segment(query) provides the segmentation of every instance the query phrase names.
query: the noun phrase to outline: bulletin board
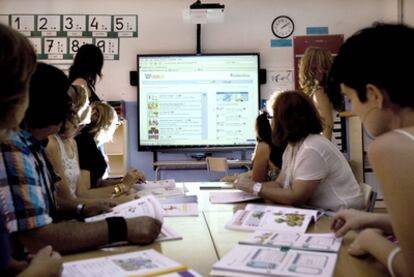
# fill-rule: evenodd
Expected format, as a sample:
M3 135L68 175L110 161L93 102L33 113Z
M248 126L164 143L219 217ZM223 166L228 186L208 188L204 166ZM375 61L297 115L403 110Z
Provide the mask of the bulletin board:
M106 60L119 60L120 50L120 39L134 37L138 37L138 16L125 14L119 15L111 15L97 14L93 15L73 14L14 14L4 15L0 15L0 22L9 26L17 30L26 36L32 43L40 60L72 60L81 46L85 44L93 44L100 48Z

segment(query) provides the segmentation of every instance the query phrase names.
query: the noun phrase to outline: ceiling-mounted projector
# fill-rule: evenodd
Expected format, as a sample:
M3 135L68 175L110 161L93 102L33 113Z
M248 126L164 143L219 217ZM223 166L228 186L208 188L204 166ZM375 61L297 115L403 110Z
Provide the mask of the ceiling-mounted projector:
M183 10L183 20L187 23L198 24L215 23L219 23L224 21L224 11L225 5L217 3L201 3L201 1L197 1L190 5L188 9Z

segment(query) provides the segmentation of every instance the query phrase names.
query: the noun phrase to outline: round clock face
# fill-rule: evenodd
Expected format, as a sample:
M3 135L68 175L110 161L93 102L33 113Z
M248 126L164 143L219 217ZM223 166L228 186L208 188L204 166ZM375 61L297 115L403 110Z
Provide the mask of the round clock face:
M290 17L281 15L275 18L272 23L272 31L275 36L279 38L286 38L292 35L294 31L294 24L293 20Z

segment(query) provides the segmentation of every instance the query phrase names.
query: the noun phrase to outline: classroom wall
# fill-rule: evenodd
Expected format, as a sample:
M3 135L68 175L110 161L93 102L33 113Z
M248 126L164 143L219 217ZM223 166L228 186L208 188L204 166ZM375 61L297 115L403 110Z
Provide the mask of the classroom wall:
M136 87L129 86L129 71L136 69L136 53L187 53L196 51L196 26L182 21L182 10L192 4L195 0L73 0L35 0L1 0L0 5L1 14L21 13L66 14L138 14L138 38L122 38L120 45L120 59L116 61L106 61L103 70L103 78L97 85L97 92L104 100L115 100L122 99L127 102L127 118L129 122L129 166L142 168L150 179L153 175L152 162L152 152L137 152L136 133ZM397 0L294 0L216 0L204 2L218 2L225 5L225 18L223 23L202 25L202 52L259 52L261 56L261 67L268 69L278 68L293 69L293 56L292 47L270 47L270 41L275 38L271 31L271 23L277 15L288 15L295 21L295 35L306 35L306 27L328 27L330 34L344 34L346 38L359 29L369 25L376 21L397 21ZM162 178L175 178L181 181L207 179L206 171L195 171L181 172L163 172ZM262 86L262 97L266 99L274 87L269 83ZM188 155L182 154L164 156L168 159L187 159ZM413 14L414 6L411 2L404 5L404 11ZM238 159L239 153L221 153ZM408 22L414 22L414 16L405 16Z

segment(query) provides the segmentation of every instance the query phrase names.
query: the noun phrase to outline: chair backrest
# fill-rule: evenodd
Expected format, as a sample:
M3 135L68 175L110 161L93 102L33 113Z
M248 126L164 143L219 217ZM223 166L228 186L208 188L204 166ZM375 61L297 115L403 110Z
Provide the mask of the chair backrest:
M365 209L368 212L372 212L374 209L377 196L377 192L375 192L371 186L365 183L361 183L361 188L364 195Z
M229 167L228 168L227 158L223 157L207 157L206 159L207 169L209 174L210 180L211 178L211 172L222 172L226 174L224 175L228 175L228 171Z

